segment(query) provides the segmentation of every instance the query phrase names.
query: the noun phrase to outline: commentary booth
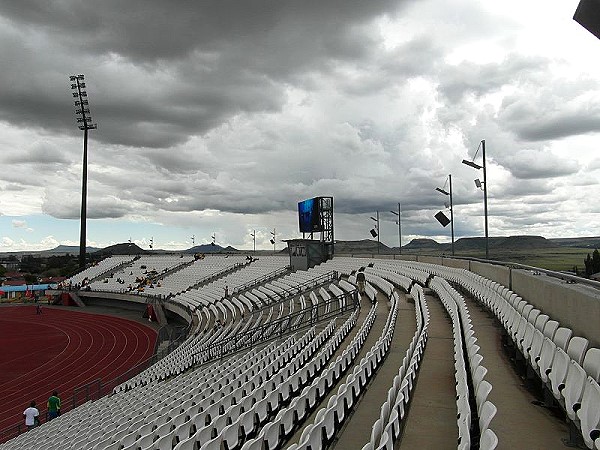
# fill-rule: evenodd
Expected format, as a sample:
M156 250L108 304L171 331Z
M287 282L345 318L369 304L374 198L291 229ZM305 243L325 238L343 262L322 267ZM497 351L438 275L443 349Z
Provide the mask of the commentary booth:
M299 229L303 236L303 239L296 239L286 240L290 258L290 265L293 270L306 270L332 258L334 253L333 212L333 197L317 197L298 202ZM315 240L315 233L319 234Z

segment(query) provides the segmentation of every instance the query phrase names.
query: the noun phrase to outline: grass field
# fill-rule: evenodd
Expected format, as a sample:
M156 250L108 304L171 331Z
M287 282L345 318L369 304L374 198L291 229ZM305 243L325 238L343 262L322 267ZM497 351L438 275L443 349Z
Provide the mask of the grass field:
M584 261L588 253L591 254L593 249L586 248L556 247L554 248L530 249L516 250L510 249L504 250L495 248L489 250L489 259L504 262L510 262L532 266L539 268L556 271L574 271L575 266L582 272L585 268ZM478 251L464 251L460 252L456 252L455 256L485 258L484 252Z

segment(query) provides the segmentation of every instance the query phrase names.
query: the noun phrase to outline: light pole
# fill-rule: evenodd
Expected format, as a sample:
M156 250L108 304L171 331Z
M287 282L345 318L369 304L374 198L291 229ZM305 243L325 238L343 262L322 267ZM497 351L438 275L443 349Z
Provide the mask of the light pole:
M256 232L254 229L253 231L250 235L253 239L253 251L255 254L256 250Z
M453 208L452 184L451 173L449 174L447 180L449 184L449 192L442 188L436 188L436 192L437 191L449 197L450 202L449 206L451 218L450 217L451 229L451 248L452 256L456 255L455 254L454 241L454 231Z
M398 226L399 249L399 253L401 256L402 252L402 242L401 221L401 204L399 201L398 206L398 212L391 210L389 211L396 216L397 216L397 220L396 223Z
M380 251L380 238L379 217L379 211L376 211L376 218L372 217L370 217L372 220L376 222L376 224L374 229L370 230L371 234L373 237L377 237L377 252L379 255Z
M473 158L473 161L477 155L477 152L481 147L482 151L482 157L483 161L481 166L471 161L463 159L462 163L478 170L483 169L483 183L478 179L475 180L475 183L478 188L482 187L484 195L484 209L485 231L485 249L486 259L489 259L489 248L488 217L487 183L486 168L485 140L482 140Z
M151 237L149 243L149 247L151 251L153 248L154 242L153 237Z
M83 142L83 163L82 186L82 194L80 223L80 241L79 264L79 268L85 268L86 252L86 221L87 199L87 152L88 130L97 128L97 125L92 123L87 97L87 93L85 90L84 75L80 74L70 76L72 94L75 99L75 103L76 109L77 121L80 130L84 131Z
M273 238L269 241L272 243L273 247L273 251L275 254L276 250L276 230L275 227L271 233L272 237Z
M211 236L211 244L209 245L214 246L216 245L216 234L214 231L213 234Z
M195 245L195 235L192 235L191 238L192 243L192 247L196 246Z

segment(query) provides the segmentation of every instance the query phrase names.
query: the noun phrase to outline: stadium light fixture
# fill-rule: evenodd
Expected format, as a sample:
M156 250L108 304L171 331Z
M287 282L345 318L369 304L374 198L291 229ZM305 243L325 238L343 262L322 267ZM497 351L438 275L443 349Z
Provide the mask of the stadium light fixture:
M451 252L453 257L455 255L454 236L454 231L453 208L452 183L451 173L449 174L446 181L449 187L449 191L445 190L446 184L445 182L443 188L436 187L436 191L437 191L449 197L449 204L445 202L445 207L449 209L450 211L451 236Z
M401 220L401 204L399 201L398 206L398 210L397 212L392 210L389 211L397 217L396 224L398 225L398 229L399 249L399 253L401 256L402 252L402 239Z
M79 129L84 132L83 139L83 163L82 186L82 194L80 223L80 240L79 263L80 268L85 268L86 258L86 231L87 209L87 152L88 130L96 129L97 125L93 123L90 114L89 104L87 98L87 92L84 90L86 86L83 74L69 76L71 82L72 96L77 99L74 103L77 108L75 112Z
M476 186L478 189L482 189L482 183L479 179L475 179L474 182Z
M379 217L379 211L376 212L376 217L370 217L372 220L376 222L375 227L374 229L370 230L370 232L373 237L377 237L377 252L379 255L380 251L380 238Z
M270 241L273 246L273 251L275 254L276 250L276 230L275 227L271 233L272 237L270 240Z
M151 251L153 248L154 242L153 237L151 237L149 243L149 247Z
M600 0L580 0L580 1L573 17L573 19L600 40Z
M191 237L192 245L194 248L195 244L195 235L193 235Z
M481 140L480 144L477 150L473 159L474 160L480 147L482 150L482 165L478 165L472 161L464 160L461 162L466 165L474 168L478 170L483 169L483 182L476 178L475 182L476 186L481 189L483 185L484 201L484 207L485 241L485 251L486 259L489 259L489 243L488 220L488 199L487 190L486 161L486 155L485 140Z

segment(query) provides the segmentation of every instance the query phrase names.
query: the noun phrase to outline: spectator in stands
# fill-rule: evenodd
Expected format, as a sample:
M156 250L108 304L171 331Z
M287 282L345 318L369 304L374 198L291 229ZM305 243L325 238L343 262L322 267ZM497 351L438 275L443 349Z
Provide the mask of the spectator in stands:
M227 298L228 298L228 288L227 284L224 288L224 297Z
M23 416L25 420L25 424L29 430L40 424L39 423L39 411L36 407L36 402L32 401L27 409L23 412Z
M49 398L47 404L48 416L48 420L52 420L60 415L61 401L58 395L58 391L54 391L52 395Z

